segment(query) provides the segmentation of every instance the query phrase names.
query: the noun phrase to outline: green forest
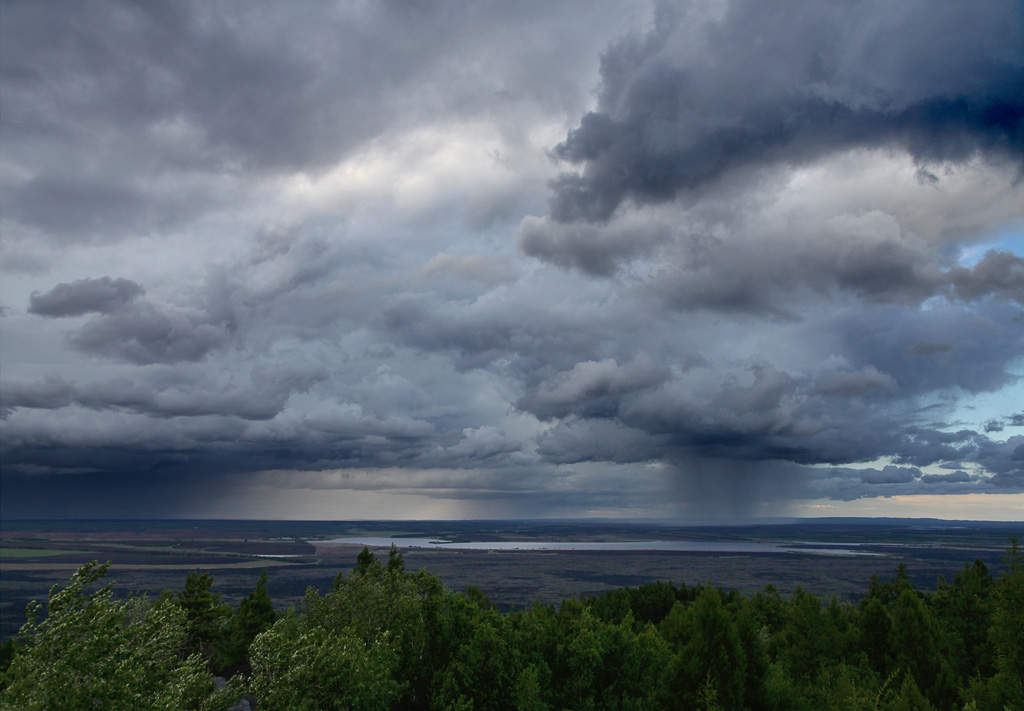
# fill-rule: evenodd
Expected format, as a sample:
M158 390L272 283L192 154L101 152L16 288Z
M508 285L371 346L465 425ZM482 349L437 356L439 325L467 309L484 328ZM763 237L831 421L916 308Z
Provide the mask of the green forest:
M7 710L229 709L244 699L258 711L306 711L336 709L485 711L493 709L622 711L636 709L978 711L1024 710L1024 555L1013 538L997 576L980 561L967 564L949 580L939 579L934 592L915 588L902 565L887 579L872 577L857 605L826 601L801 588L784 598L771 585L751 597L707 584L688 587L660 582L501 613L478 587L455 593L429 571L408 572L394 545L385 561L364 548L352 570L340 572L326 594L310 587L299 607L276 615L265 574L236 608L221 600L211 574L190 572L181 590L119 600L104 579L109 564L88 563L50 592L43 620L41 605L33 603L18 639L3 644L0 708Z

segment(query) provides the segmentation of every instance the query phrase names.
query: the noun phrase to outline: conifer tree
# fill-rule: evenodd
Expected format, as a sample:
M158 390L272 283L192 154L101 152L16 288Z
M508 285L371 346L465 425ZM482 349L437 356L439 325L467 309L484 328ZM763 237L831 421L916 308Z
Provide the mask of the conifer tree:
M390 573L400 574L405 572L405 567L403 557L394 543L392 543L389 551L389 555L386 570Z
M358 554L355 568L352 573L359 575L377 577L381 574L381 564L374 554L370 551L368 547L364 546L363 550Z
M186 614L186 638L183 647L183 656L198 653L215 669L219 670L230 664L227 652L229 643L232 612L230 606L220 601L220 594L211 590L214 578L211 574L194 571L188 574L184 589L176 595L176 602Z
M255 589L241 600L237 611L232 620L231 638L232 660L234 666L247 664L248 659L248 649L257 635L268 629L274 624L276 617L272 601L267 589L268 573L266 567L257 582Z
M1006 567L996 584L996 604L990 636L995 649L997 670L995 684L1006 704L1011 708L1024 709L1024 555L1017 537L1010 537L1011 545L1003 559Z
M718 703L729 709L742 708L746 677L746 657L734 623L717 590L707 585L701 589L696 601L684 609L678 603L665 621L669 641L676 639L681 646L669 667L669 689L672 697L685 708L696 708L699 703L698 695L701 689L714 689Z

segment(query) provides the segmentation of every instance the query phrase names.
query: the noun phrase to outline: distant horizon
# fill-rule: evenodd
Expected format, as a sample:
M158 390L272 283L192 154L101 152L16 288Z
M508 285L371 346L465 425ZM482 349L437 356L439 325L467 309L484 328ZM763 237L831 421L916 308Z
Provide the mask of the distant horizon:
M578 517L566 518L506 518L498 519L478 518L456 519L397 519L393 518L295 519L251 518L34 518L2 518L0 522L127 522L139 523L156 522L236 522L245 523L276 522L299 523L442 523L447 522L470 523L505 523L509 522L526 523L603 523L695 527L738 527L746 525L784 525L811 522L831 522L840 523L863 522L930 522L956 524L1024 524L1023 520L983 519L951 519L928 517L858 517L854 516L834 517L770 517L718 522L686 522L663 519L639 518Z

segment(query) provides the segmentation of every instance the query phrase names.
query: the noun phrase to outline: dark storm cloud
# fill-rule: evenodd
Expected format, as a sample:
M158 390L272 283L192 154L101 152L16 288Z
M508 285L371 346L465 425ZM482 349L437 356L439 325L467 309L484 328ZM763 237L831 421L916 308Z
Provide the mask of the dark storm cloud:
M618 270L621 262L648 255L669 238L671 232L660 225L638 224L618 224L608 228L583 223L559 225L554 225L536 218L527 218L522 224L519 234L519 246L525 254L557 265L563 268L575 268L587 274L598 276L610 276Z
M177 305L138 298L145 292L140 284L124 279L86 279L58 286L43 294L33 293L30 299L29 313L47 316L67 316L94 313L98 314L68 334L69 344L80 351L140 365L200 361L212 352L235 343L252 307L269 297L242 287L235 279L214 269L207 278L205 287L187 296L195 305ZM294 276L278 287L277 294L286 293L298 287L303 280Z
M43 176L6 189L5 200L9 207L4 211L11 217L25 223L33 224L51 233L99 232L105 230L117 230L123 223L136 224L141 221L147 208L145 194L129 187L108 183L94 177L82 179L71 176Z
M529 310L514 299L462 305L405 304L388 312L386 326L392 337L420 349L451 354L460 368L499 369L524 389L516 407L554 425L537 438L537 453L553 465L593 462L635 463L726 459L738 463L735 469L758 470L765 460L812 465L869 461L889 455L902 465L919 467L951 461L979 461L991 440L970 428L947 433L946 424L919 410L913 399L957 387L968 392L992 392L1015 381L1008 368L1019 355L1020 335L1015 308L997 301L971 312L950 301L920 312L882 303L866 309L821 310L805 325L790 325L796 343L822 338L846 356L826 358L813 368L795 369L763 361L710 360L686 353L686 346L701 349L699 332L689 344L685 326L674 327L652 307L649 318L638 319L636 305L622 311L610 304L581 320L565 321L557 309ZM991 449L992 473L1005 469L1006 454ZM928 347L941 339L956 334L951 343ZM659 361L647 356L641 349L662 355Z
M861 470L861 481L868 484L893 484L906 483L921 478L921 470L911 467L900 467L889 465L880 470L871 468Z
M653 29L644 37L631 37L612 45L602 58L599 103L553 152L558 158L583 167L580 174L564 174L553 183L552 216L559 221L606 221L626 198L642 204L673 199L681 190L696 190L733 170L763 165L803 163L829 152L857 147L901 147L922 163L965 160L980 151L1021 163L1024 159L1024 78L1021 6L1013 0L992 1L983 8L953 4L869 2L803 4L741 0L727 3L719 19L708 6L660 6Z
M373 131L370 120L351 99L382 83L373 73L398 69L359 62L360 71L321 75L316 64L285 40L295 24L290 14L270 11L266 25L204 4L159 2L128 6L101 2L70 3L44 9L29 3L6 4L3 16L5 26L4 76L10 100L3 117L4 128L41 138L73 140L93 127L129 129L119 137L126 146L148 133L158 141L178 128L197 140L186 154L166 155L170 160L214 165L238 161L256 168L286 164L296 166L330 161L339 150ZM324 43L323 50L338 58L366 53L366 41L355 27L340 23L331 28L342 33L329 45L326 27L307 26L307 42ZM51 111L56 104L74 115L74 123Z
M118 410L159 417L192 417L215 415L252 420L268 420L279 414L292 394L308 391L310 387L328 377L323 367L295 365L273 367L259 366L252 371L249 385L241 387L218 387L199 382L177 387L156 387L124 378L99 383L77 384L56 376L48 376L35 381L8 379L0 383L0 402L5 417L18 408L53 410L74 406L90 410Z
M806 236L793 227L789 234L772 234L757 225L704 222L693 210L681 220L684 227L669 228L661 217L645 221L640 215L623 216L606 225L576 223L564 224L528 217L519 228L519 247L525 254L599 278L613 276L632 261L655 254L658 267L645 281L645 287L673 309L684 311L700 310L787 319L798 318L806 303L802 290L825 295L846 293L869 302L915 305L937 295L966 302L992 298L1024 304L1024 259L1009 252L990 249L974 267L943 268L926 244L905 239L888 219L865 217L805 227ZM743 214L742 205L734 211Z
M959 268L951 270L950 276L954 292L957 296L965 300L974 299L990 294L1003 299L1015 301L1024 306L1024 258L1009 252L992 250L987 252L973 269Z
M325 480L324 488L414 489L424 483L417 470L438 466L429 487L447 490L447 497L461 497L459 489L490 489L497 496L518 473L497 474L511 464L530 465L533 458L520 456L521 441L509 439L501 429L489 426L444 433L427 419L398 412L376 415L356 402L323 400L315 411L307 414L283 407L289 394L253 386L249 392L209 393L164 391L152 393L145 402L117 408L106 402L89 402L90 395L107 386L70 388L64 399L44 405L59 407L60 417L44 416L32 407L44 403L19 400L8 414L0 455L4 458L6 475L25 477L64 473L117 472L129 479L174 474L208 477L214 489L231 474L250 472L341 470L399 468L392 478L370 474L359 486L350 481ZM462 470L484 465L496 473L472 475ZM279 478L285 489L298 484L282 474ZM7 389L15 395L21 395L15 387Z
M0 411L5 417L14 409L20 407L47 409L55 409L68 406L74 401L77 394L73 385L59 377L49 377L33 383L18 381L4 381L0 387Z
M112 312L144 294L144 288L139 284L128 279L105 276L98 279L87 278L68 283L61 283L45 293L33 292L30 297L28 312L37 315L51 317L78 316L93 312L104 313Z
M561 424L542 437L539 453L555 462L607 460L646 462L666 458L727 458L754 467L761 461L780 460L806 464L837 464L875 459L883 453L914 467L964 460L984 462L992 473L1012 469L1008 453L985 435L970 429L948 432L925 412L914 413L912 397L956 386L978 390L993 390L1013 380L1005 369L1018 356L1020 336L1004 312L1000 329L993 320L978 322L975 316L965 316L965 323L976 321L977 331L965 326L961 331L970 344L943 367L929 366L927 376L916 372L923 369L903 344L915 343L932 325L926 319L915 324L898 320L878 329L897 312L890 308L879 314L882 321L863 315L879 331L848 352L866 365L857 368L839 358L808 372L790 372L768 365L693 364L666 377L652 378L628 388L610 388L611 377L596 378L599 364L587 363L549 378L519 401L519 406L546 417L576 415L568 424ZM843 323L837 331L856 337L858 331ZM949 314L934 313L935 324L949 322ZM991 355L991 360L977 358L979 349ZM588 369L596 372L588 380L579 376Z
M439 3L421 6L398 1L365 4L300 2L255 8L239 3L161 2L127 4L90 0L84 2L4 3L0 15L4 32L0 60L4 101L0 109L0 128L5 136L5 157L16 169L0 186L6 217L33 234L58 241L108 240L170 230L231 202L256 181L299 172L316 177L382 135L461 117L487 117L515 142L524 128L516 112L561 111L586 101L586 89L570 80L593 60L579 55L566 39L598 44L576 21L576 10L569 3ZM499 214L508 208L490 195L488 212ZM564 72L550 73L550 61L558 61ZM525 58L518 49L525 44L532 50Z
M953 344L946 342L931 342L918 340L907 351L907 355L925 357L947 354L953 349Z
M396 304L386 309L380 325L390 337L401 343L428 351L449 354L458 370L494 367L497 361L516 378L532 381L560 366L572 367L576 354L593 350L607 334L600 331L608 325L596 318L584 327L577 319L579 312L563 312L538 304L525 303L511 304L494 301L467 305L403 298Z
M751 515L760 501L1024 490L1024 441L984 424L1021 425L1022 415L965 414L960 399L1018 385L1024 260L998 248L961 267L958 250L1015 230L1019 220L1021 50L1018 6L997 0L984 12L961 5L757 3L662 5L649 32L621 37L628 26L649 26L646 4L547 2L319 4L0 3L0 51L4 302L29 308L5 313L0 404L4 487L23 503L52 487L116 515L90 487L128 501L164 495L174 508L248 487L385 491L464 501L516 499L526 511L636 510L672 497L730 515ZM543 149L559 142L553 153L581 173L554 179ZM597 108L584 116L603 47Z
M920 477L921 481L927 484L960 483L967 483L971 481L970 475L966 472L962 470L958 470L948 474L928 474Z
M78 350L138 364L165 363L201 360L214 350L230 344L236 324L231 318L221 319L206 311L188 308L183 309L143 302L90 321L71 335L71 344Z
M1024 435L1014 435L1001 442L997 440L980 440L977 452L973 458L994 475L991 480L993 484L1006 487L1024 485Z
M561 373L541 384L518 402L517 406L534 414L543 421L573 415L590 418L614 416L618 410L620 401L633 392L655 386L668 379L669 369L643 356L632 362L621 366L613 359L576 363L570 371Z
M765 240L764 244L738 244L720 239L692 237L679 245L674 259L651 280L651 289L673 308L683 310L703 309L727 313L744 313L792 318L788 310L796 288L803 287L818 293L846 292L868 301L918 303L940 291L945 279L918 247L896 241L863 239L854 234L830 234L820 232L813 241L795 244L785 238Z
M363 429L343 431L344 423L341 418L314 428L291 414L279 414L271 420L249 420L234 414L221 402L222 412L208 415L197 412L198 406L178 417L138 417L129 412L87 410L73 406L60 411L60 418L30 410L20 410L8 415L0 453L5 463L5 473L23 476L77 471L118 472L129 478L157 473L179 471L219 478L230 473L286 469L307 470L360 466L415 465L418 456L430 449L429 425L398 416L386 421L349 419L347 423Z
M887 497L944 494L976 494L995 493L997 489L992 478L973 476L961 470L945 474L923 474L915 468L886 466L881 470L875 468L861 469L838 467L823 471L807 469L794 471L794 477L802 480L799 490L805 493L812 492L815 496L840 501L850 501L867 497Z
M556 464L572 464L590 461L624 463L639 463L657 460L671 451L670 438L665 435L651 435L639 429L629 427L615 420L603 420L565 419L538 437L538 451L546 460Z
M896 380L890 375L879 371L874 366L870 365L859 371L841 370L830 368L822 371L815 379L815 389L818 394L842 397L853 397L869 394L876 390L891 391L896 389Z
M841 351L851 362L870 363L880 371L894 376L900 396L920 395L956 387L970 393L991 392L1018 382L1019 376L1013 375L1012 362L1019 357L1021 341L1021 325L1014 320L1020 309L995 302L966 311L955 304L935 303L932 308L920 310L903 309L893 305L877 305L872 308L840 313L835 316L836 322L830 326L842 341Z

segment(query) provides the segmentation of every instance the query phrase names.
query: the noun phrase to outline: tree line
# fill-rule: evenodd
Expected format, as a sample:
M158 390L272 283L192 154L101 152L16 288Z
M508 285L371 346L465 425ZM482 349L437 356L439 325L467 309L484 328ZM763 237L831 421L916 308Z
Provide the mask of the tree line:
M253 591L234 608L219 599L212 575L190 572L181 591L117 601L109 584L97 588L110 564L89 563L73 574L64 588L50 590L45 620L36 621L42 606L32 603L18 640L3 644L0 710L163 709L225 710L246 696L259 711L305 711L327 709L484 711L489 709L610 711L680 709L775 711L1019 711L1024 708L1024 557L1014 537L997 577L978 559L929 592L915 588L901 564L891 579L872 578L858 604L827 603L799 587L786 598L770 585L751 597L712 586L660 582L501 613L477 586L455 593L425 569L409 573L394 545L385 562L364 548L352 571L339 573L326 594L310 587L299 606L276 615L264 572ZM229 677L219 689L213 675Z

